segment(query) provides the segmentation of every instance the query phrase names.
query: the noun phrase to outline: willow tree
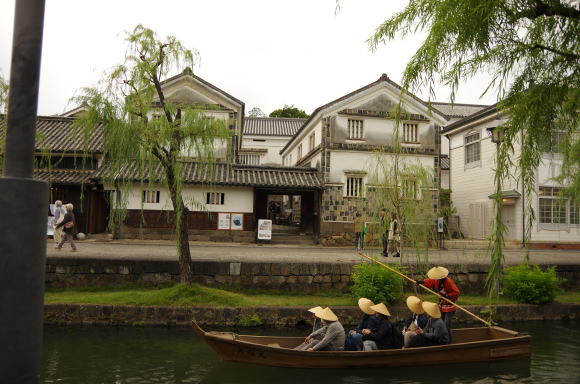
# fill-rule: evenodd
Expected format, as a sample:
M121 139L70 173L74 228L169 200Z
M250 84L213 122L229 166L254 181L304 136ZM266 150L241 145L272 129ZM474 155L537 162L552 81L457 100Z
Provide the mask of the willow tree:
M498 147L495 182L494 223L490 240L491 266L487 281L489 296L497 298L503 265L503 237L506 230L501 221L500 191L512 168L516 168L523 183L527 205L526 209L527 225L526 241L529 242L534 214L531 197L534 192L536 172L547 142L558 132L563 133L562 148L564 163L560 180L568 186L567 191L574 200L580 200L580 160L579 125L580 95L578 87L580 83L580 12L577 1L553 0L411 0L407 6L380 25L368 41L371 49L377 49L381 43L421 31L427 36L408 63L403 74L403 87L408 90L415 90L428 85L430 97L434 96L434 85L438 82L450 87L452 102L460 84L481 73L489 74L491 80L482 91L497 94L499 112L510 119L503 126L504 139ZM521 136L521 153L513 157L514 145Z
M8 91L8 87L9 87L8 83L3 77L1 73L0 74L0 113L4 114L7 110Z
M186 201L182 195L184 180L183 170L184 156L195 158L196 165L206 168L207 174L211 175L215 159L216 148L229 140L229 132L224 121L206 116L200 106L175 103L167 99L161 82L171 74L184 68L192 68L199 55L195 50L186 49L173 35L161 40L154 31L139 25L130 32L126 32L128 47L124 61L107 72L95 87L83 88L74 99L79 104L86 105L86 110L77 121L76 126L87 132L99 126L103 132L104 181L115 184L119 192L113 200L116 212L122 211L129 188L136 180L124 176L129 168L138 169L139 185L160 183L168 189L173 210L172 221L176 232L181 281L189 286L192 282L192 267L188 236L187 216L192 202Z

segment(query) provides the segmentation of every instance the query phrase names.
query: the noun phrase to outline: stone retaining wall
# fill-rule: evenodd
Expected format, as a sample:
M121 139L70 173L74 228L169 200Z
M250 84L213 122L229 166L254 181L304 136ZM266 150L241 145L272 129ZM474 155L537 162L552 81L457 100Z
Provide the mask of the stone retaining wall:
M311 292L333 289L345 292L349 289L354 264L344 263L256 263L193 261L194 282L209 286L221 286ZM66 258L52 257L47 259L46 270L46 284L50 287L98 286L134 283L167 283L179 281L179 267L177 261L154 260L123 260L95 258ZM446 265L463 293L480 294L485 291L484 284L488 266L478 264ZM560 265L557 274L567 279L565 289L580 289L580 265Z
M166 307L152 306L148 307L65 304L47 304L44 308L44 324L65 325L135 326L173 326L184 327L189 326L191 319L195 318L200 325L210 329L223 326L234 327L255 326L278 327L294 327L309 324L310 318L306 307L258 307L236 308L198 307L185 308L181 307ZM565 304L556 303L547 305L498 305L495 320L500 321L565 320L580 319L580 304ZM346 328L356 325L361 317L361 313L358 307L334 307L333 310ZM408 309L402 305L396 305L389 308L392 315L391 321L401 323L408 314ZM478 326L483 324L462 312L457 310L453 324L460 324ZM486 306L466 306L467 309L485 319Z

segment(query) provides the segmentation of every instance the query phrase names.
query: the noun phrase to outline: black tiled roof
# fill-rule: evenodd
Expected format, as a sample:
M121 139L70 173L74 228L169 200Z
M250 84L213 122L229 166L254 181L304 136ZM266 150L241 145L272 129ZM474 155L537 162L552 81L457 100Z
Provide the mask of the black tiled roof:
M247 117L244 119L243 134L246 135L273 136L293 136L307 119L293 118L280 118L258 117Z
M74 185L85 184L89 182L93 175L97 171L93 170L81 170L41 169L34 169L34 178L40 180L48 182L52 184L59 184Z
M100 153L102 150L102 131L99 125L89 132L84 132L84 129L77 128L73 127L74 118L58 116L38 116L36 122L37 139L35 145L35 149L39 151L43 150L51 152L85 152ZM0 131L6 130L6 116L0 116Z
M250 166L246 165L218 163L211 167L195 162L182 162L185 184L207 184L214 183L218 185L245 186L307 189L317 189L322 188L323 184L316 169L311 168ZM128 181L136 181L142 179L153 182L159 182L163 171L160 165L155 165L151 171L153 176L144 177L148 172L139 168L138 162L130 162L121 169L114 172L105 164L94 174L93 179L118 179Z
M433 106L450 117L457 117L461 118L469 116L489 106L489 105L470 104L466 104L456 103L455 104L443 102L431 102L432 107Z

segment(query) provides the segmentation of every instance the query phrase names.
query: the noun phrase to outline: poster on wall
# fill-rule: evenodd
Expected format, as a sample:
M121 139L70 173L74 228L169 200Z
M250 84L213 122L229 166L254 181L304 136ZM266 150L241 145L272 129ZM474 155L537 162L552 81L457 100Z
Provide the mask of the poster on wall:
M272 238L272 220L268 220L260 219L258 221L258 240L271 240Z
M218 230L229 230L230 228L230 214L228 213L219 213L218 216Z
M232 213L231 216L231 230L243 230L243 214L241 213Z

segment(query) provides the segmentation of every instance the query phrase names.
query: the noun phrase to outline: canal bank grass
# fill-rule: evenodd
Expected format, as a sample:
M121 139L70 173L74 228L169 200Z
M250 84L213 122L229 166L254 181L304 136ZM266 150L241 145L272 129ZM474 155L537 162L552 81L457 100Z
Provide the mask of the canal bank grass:
M315 294L309 294L301 292L284 292L250 291L235 292L215 288L205 287L195 284L190 287L180 284L157 288L137 286L77 288L61 289L47 289L45 296L45 303L64 303L109 305L168 306L207 306L230 307L281 306L348 306L356 305L356 299L349 294L332 291ZM484 296L461 295L459 302L462 305L488 305L488 299ZM556 301L566 303L580 303L580 291L571 291L562 293L556 297ZM517 301L507 298L500 298L499 304L515 304ZM426 295L420 295L424 300L437 301L436 296Z

